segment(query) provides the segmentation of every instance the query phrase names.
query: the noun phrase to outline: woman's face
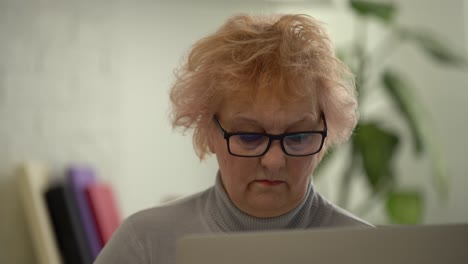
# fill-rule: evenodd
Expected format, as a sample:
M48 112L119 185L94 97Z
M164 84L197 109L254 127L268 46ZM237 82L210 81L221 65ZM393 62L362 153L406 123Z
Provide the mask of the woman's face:
M250 215L263 218L279 216L295 208L302 200L307 190L312 172L317 164L318 158L317 154L311 156L299 157L288 156L284 153L278 140L273 141L267 153L260 157L249 158L232 156L228 151L226 141L218 130L213 130L209 142L210 150L216 154L221 174L221 179L225 189L234 204L241 210ZM217 116L222 127L228 132L256 132L274 134L310 130L323 130L323 125L320 120L319 115L311 105L310 101L297 102L288 104L282 103L275 99L258 101L253 103L238 101L225 102L222 109Z

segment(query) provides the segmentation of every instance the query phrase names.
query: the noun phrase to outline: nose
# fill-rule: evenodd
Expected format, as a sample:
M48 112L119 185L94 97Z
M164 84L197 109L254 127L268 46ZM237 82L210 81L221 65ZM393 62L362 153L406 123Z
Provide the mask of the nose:
M263 167L267 169L271 172L277 172L281 170L285 165L286 161L285 153L283 151L281 147L281 143L279 141L275 141L273 142L272 142L270 147L266 153L262 156L260 157L260 161Z

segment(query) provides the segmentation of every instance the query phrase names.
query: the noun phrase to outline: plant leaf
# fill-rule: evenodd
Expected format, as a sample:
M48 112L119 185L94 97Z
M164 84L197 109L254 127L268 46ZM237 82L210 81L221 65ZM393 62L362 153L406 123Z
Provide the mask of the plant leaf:
M433 134L433 131L427 126L425 117L422 113L421 107L414 96L413 96L409 87L403 79L395 73L390 71L385 71L382 77L383 84L405 119L410 129L412 135L415 153L421 154L423 151L428 153L430 158L436 187L439 194L446 197L448 192L448 171L445 163L442 157L441 152Z
M416 191L396 191L390 193L387 197L386 206L386 210L388 215L393 223L398 224L417 224L421 222L423 214L423 199L421 193Z
M399 140L398 136L381 128L375 123L363 123L359 124L353 137L353 145L357 153L361 155L368 182L372 188L373 192L376 193L387 189L393 185L394 181L394 177L392 168L393 166L392 162Z
M396 12L396 6L391 3L380 3L368 1L356 0L351 0L350 3L351 6L354 11L363 16L372 16L381 20L384 22L388 23L392 21L394 16Z
M439 146L438 142L434 139L435 137L432 130L427 129L428 131L425 136L424 140L424 144L427 149L431 163L432 168L433 172L433 178L436 189L438 193L445 201L448 197L450 181L448 168L442 156L442 153Z
M426 54L436 61L440 63L452 66L460 67L468 65L467 60L464 56L455 52L446 44L442 42L440 37L436 37L433 33L429 32L426 30L404 29L400 29L399 32L402 38L415 42L418 45L424 50Z
M413 139L413 146L416 153L420 154L423 150L424 146L423 141L423 130L421 122L422 118L421 111L417 108L420 108L418 102L416 98L411 92L410 86L397 74L391 71L385 71L382 77L382 81L385 88L388 93L402 115L410 129L411 134Z

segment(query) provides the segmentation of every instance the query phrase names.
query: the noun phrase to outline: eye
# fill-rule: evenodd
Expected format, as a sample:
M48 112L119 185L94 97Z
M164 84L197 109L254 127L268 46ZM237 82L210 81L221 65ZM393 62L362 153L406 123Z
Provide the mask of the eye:
M253 150L251 149L256 149L260 147L265 146L268 144L268 137L265 136L261 134L242 134L240 135L236 135L232 137L231 136L230 145L232 149L236 149L237 148L247 150L245 149Z
M290 135L284 138L286 144L302 144L310 142L312 138L312 135L309 133L300 133L302 134L298 134Z
M241 135L238 135L239 141L243 142L242 143L251 145L252 144L260 143L264 140L264 136L263 135L255 134L245 134Z

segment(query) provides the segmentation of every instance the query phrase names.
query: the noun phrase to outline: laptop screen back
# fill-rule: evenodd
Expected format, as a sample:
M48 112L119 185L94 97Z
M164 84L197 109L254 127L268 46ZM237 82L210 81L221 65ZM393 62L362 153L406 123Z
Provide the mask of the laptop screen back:
M416 263L426 264L437 263L468 264L468 224L460 225L414 226L398 226L377 228L325 229L247 233L201 235L183 238L177 243L176 264L279 264L291 263L298 264L313 263L330 264L345 263L374 264Z

